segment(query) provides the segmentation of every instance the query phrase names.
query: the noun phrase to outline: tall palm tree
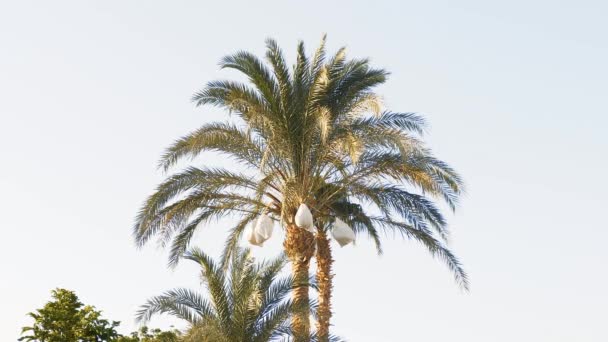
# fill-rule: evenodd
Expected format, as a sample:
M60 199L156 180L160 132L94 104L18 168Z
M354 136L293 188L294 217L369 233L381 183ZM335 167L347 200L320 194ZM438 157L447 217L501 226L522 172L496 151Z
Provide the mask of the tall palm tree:
M415 114L383 111L380 98L372 89L386 81L388 73L381 69L372 68L367 59L347 59L343 48L329 58L325 57L325 38L311 58L305 52L303 42L298 45L296 63L290 71L281 50L273 39L267 41L266 63L249 52L238 52L222 59L221 68L234 69L244 74L250 82L212 81L192 98L197 105L214 105L236 114L235 123L209 123L176 141L161 158L160 167L167 171L183 158L194 158L206 151L215 151L229 156L244 166L243 172L214 168L190 167L169 177L144 204L138 216L134 231L137 242L143 246L152 236L159 236L162 243L170 244L170 262L175 265L197 228L215 218L236 214L241 219L230 232L226 245L225 258L235 248L246 226L263 213L280 222L286 233L284 248L290 262L296 287L292 295L297 308L291 322L296 341L306 341L310 333L308 302L309 263L316 251L319 298L317 331L321 340L327 339L331 314L332 258L328 236L335 218L348 222L357 235L364 233L372 239L381 253L380 231L395 231L420 242L447 263L462 286L467 287L467 278L457 259L444 245L447 232L445 219L431 198L438 198L454 208L462 187L461 179L454 170L434 156L421 140L425 127L424 119ZM311 208L317 230L314 234L297 226L294 217L301 203Z
M287 298L292 287L291 278L279 278L279 273L285 264L285 257L280 257L268 262L255 263L249 255L249 249L240 249L231 256L229 267L226 271L199 249L193 249L185 254L185 258L193 261L200 265L202 282L207 286L208 296L203 296L194 291L181 288L171 290L159 296L149 299L137 314L137 320L144 323L156 314L167 313L189 322L190 327L184 338L185 342L213 341L218 342L226 341L263 342L288 337L290 332L288 324L292 304Z

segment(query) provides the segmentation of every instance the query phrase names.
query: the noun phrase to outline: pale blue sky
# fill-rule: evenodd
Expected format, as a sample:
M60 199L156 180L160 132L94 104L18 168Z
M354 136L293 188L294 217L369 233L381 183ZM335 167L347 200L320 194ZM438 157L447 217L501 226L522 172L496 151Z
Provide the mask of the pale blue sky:
M608 164L607 151L608 8L603 1L418 1L305 2L287 1L228 2L178 1L20 1L0 1L0 230L0 341L14 341L28 320L25 314L48 301L50 290L58 286L75 290L84 302L96 305L108 318L121 321L124 334L134 328L134 311L149 297L176 286L198 287L195 268L185 264L173 272L165 268L167 254L153 246L137 251L131 238L131 225L139 205L163 176L154 169L160 153L171 141L209 120L226 118L218 110L194 108L188 98L207 81L234 75L217 69L219 58L240 48L262 54L265 37L275 37L291 57L298 39L303 39L312 51L325 31L331 51L345 44L352 57L371 57L374 64L392 71L390 82L381 88L387 107L396 111L416 111L425 115L432 125L428 140L438 155L463 173L469 188L457 214L451 215L452 245L470 273L473 288L468 295L459 291L446 268L413 242L387 241L384 256L376 257L370 244L360 240L356 247L335 248L336 270L334 331L352 341L403 341L534 342L607 341L608 228L605 220ZM221 221L198 236L199 245L214 254L218 254L227 224ZM279 235L258 255L272 255L280 250ZM176 322L163 316L152 323L163 328ZM205 162L230 166L215 157Z

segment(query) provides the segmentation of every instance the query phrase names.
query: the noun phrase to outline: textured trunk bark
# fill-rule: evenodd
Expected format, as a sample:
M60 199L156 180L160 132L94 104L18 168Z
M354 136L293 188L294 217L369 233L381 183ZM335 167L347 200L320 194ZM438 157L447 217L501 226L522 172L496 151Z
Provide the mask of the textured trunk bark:
M311 258L314 254L315 246L314 236L308 232L294 225L287 226L287 235L284 244L285 251L291 263L294 282L293 298L294 312L292 318L291 325L294 338L294 342L306 342L310 341L310 321L309 317L310 313L309 300L309 267Z
M331 250L328 237L324 231L318 231L316 239L316 246L317 244L316 256L317 268L316 275L319 291L317 318L317 334L319 342L327 342L329 339L329 328L331 316L331 303L332 283L333 275L331 270L333 261L331 254Z

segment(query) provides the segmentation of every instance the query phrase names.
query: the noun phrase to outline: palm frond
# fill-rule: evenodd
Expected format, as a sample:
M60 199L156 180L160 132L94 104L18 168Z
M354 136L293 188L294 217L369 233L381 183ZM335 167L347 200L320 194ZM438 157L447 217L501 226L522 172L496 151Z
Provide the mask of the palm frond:
M276 80L277 80L280 95L281 105L281 109L286 112L289 108L290 100L293 91L291 75L285 61L282 51L275 40L271 39L267 39L266 42L267 50L266 57L268 61L272 66Z
M240 51L234 54L224 57L220 63L221 68L226 68L238 70L248 77L251 83L256 87L273 110L280 108L279 97L279 87L273 75L263 62L254 55L245 51Z
M401 131L402 132L414 132L420 134L424 133L426 126L426 122L422 117L415 113L396 113L388 111L385 111L377 116L369 116L355 119L350 125L352 127L376 127L387 128Z
M184 258L197 262L202 267L202 278L207 286L216 313L221 322L222 326L227 329L231 323L231 318L230 313L232 309L232 304L230 300L229 291L226 285L226 278L220 267L219 268L210 257L201 250L197 248L193 248L187 252Z
M457 257L437 239L433 237L431 232L420 229L417 229L407 224L386 219L380 218L374 218L373 221L379 226L385 229L400 233L404 236L408 238L414 239L422 243L429 251L432 255L436 256L446 263L448 267L452 272L457 283L465 290L469 290L469 285L468 276Z
M159 167L166 171L184 157L194 158L204 151L216 151L227 155L250 166L256 167L261 159L265 148L262 142L255 139L244 131L233 125L225 123L212 123L203 126L197 130L179 139L171 146L166 150L159 163Z
M193 325L203 319L210 319L214 317L214 310L209 302L198 294L188 289L180 288L168 291L163 295L151 298L141 308L137 313L136 320L141 323L145 323L149 321L153 315L167 313L178 318L185 320Z

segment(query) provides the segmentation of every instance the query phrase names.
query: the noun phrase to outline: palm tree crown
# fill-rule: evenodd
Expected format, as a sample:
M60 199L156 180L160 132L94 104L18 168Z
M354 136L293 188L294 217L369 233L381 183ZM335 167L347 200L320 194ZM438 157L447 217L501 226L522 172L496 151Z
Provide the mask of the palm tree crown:
M201 277L208 290L208 296L203 296L197 292L181 288L171 290L159 296L150 298L137 314L138 321L146 322L156 314L167 313L184 320L191 325L184 339L188 341L245 341L258 342L287 338L289 334L288 320L292 304L287 298L293 284L289 277L279 279L279 273L285 262L285 257L280 257L268 262L257 263L252 260L248 249L240 249L232 255L229 265L229 269L225 271L208 256L199 249L191 249L184 257L195 262L201 266Z
M462 179L449 165L433 156L421 139L426 127L423 118L413 113L397 113L383 110L380 98L372 89L386 81L388 72L372 67L367 59L347 59L343 48L330 57L326 57L324 40L311 58L306 54L302 43L298 44L296 64L290 70L276 41L267 40L266 62L247 52L238 52L221 60L220 67L240 71L248 78L248 84L224 80L211 82L192 97L196 105L216 105L236 115L236 123L208 123L178 140L167 149L160 162L160 168L168 170L183 158L194 158L206 151L215 151L231 157L243 166L241 172L219 168L192 166L167 178L145 202L137 218L134 233L138 244L143 245L153 236L170 245L170 262L174 265L186 249L197 227L215 218L236 214L240 221L230 231L226 245L225 261L236 247L245 227L264 212L288 230L284 246L296 274L303 280L307 277L308 263L315 250L315 236L294 226L294 216L300 204L305 203L310 207L319 236L324 239L336 217L349 224L357 235L365 234L373 240L381 254L380 231L396 232L420 242L449 266L459 284L467 288L467 277L458 260L446 247L447 228L445 219L433 199L441 200L453 209L462 190Z

